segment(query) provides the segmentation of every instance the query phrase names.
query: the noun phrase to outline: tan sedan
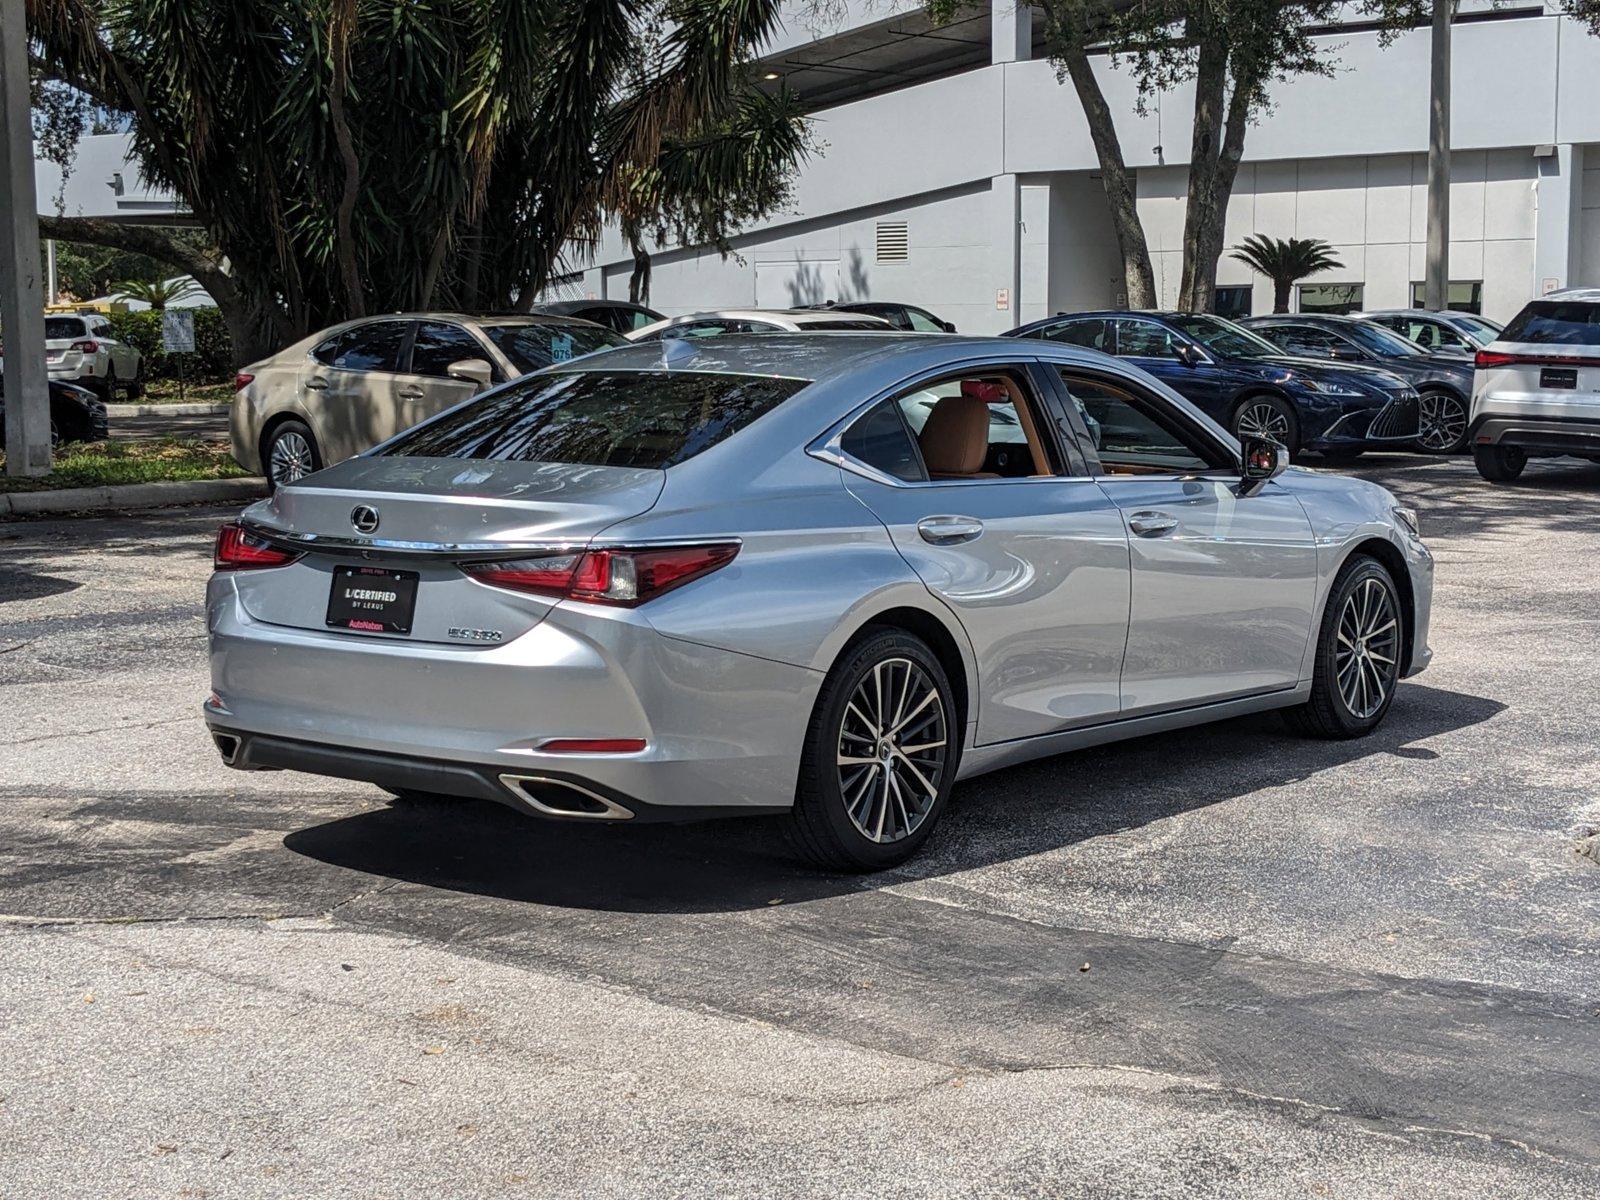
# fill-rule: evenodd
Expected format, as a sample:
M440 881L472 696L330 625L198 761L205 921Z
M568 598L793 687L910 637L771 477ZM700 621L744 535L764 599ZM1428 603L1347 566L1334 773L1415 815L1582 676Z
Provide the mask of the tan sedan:
M614 333L593 323L566 317L515 315L489 317L439 313L418 313L366 318L327 328L239 372L230 419L233 456L246 469L263 473L274 488L359 453L493 385L558 362L626 343Z

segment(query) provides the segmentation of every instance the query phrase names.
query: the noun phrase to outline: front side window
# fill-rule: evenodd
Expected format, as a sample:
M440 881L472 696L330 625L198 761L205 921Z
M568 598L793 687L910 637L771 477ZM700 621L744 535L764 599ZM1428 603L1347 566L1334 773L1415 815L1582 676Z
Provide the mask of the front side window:
M1174 359L1178 359L1177 340L1169 329L1150 321L1134 319L1118 319L1116 323L1118 355L1123 356Z
M414 374L442 378L447 377L449 365L462 360L486 358L483 349L472 335L461 326L440 322L424 322L419 325L413 345L410 372Z
M1128 390L1065 370L1061 374L1064 385L1087 430L1104 475L1188 474L1229 467L1218 451L1185 432L1176 420L1160 420L1158 402L1149 399L1139 400Z
M853 319L846 317L805 322L801 327L802 331L810 332L817 331L883 331L886 327L874 319Z
M1600 345L1600 304L1578 301L1535 301L1528 304L1499 335L1502 340L1513 342L1566 345Z
M388 456L538 462L663 469L685 461L728 438L805 387L808 381L788 378L660 370L656 371L571 371L526 377L406 432L381 452Z
M1346 339L1372 354L1382 357L1396 358L1417 356L1421 351L1421 347L1395 331L1378 324L1366 322L1340 323L1340 332Z
M350 331L342 341L331 365L340 370L398 372L410 327L409 321L384 321L358 327Z
M1191 314L1170 317L1173 325L1206 348L1226 357L1251 358L1274 355L1279 352L1276 346L1252 331L1220 317L1202 314Z
M920 456L895 401L883 401L857 420L840 439L840 451L861 462L895 478L911 482L927 480Z
M906 323L912 331L925 332L945 332L944 325L929 314L916 309L905 309L904 314Z
M1345 341L1332 332L1312 326L1290 325L1273 325L1265 327L1267 334L1279 346L1290 353L1321 357L1330 357L1336 349L1347 348Z
M602 349L627 344L625 340L609 330L574 322L564 323L497 324L486 326L485 331L490 340L523 373L534 371Z

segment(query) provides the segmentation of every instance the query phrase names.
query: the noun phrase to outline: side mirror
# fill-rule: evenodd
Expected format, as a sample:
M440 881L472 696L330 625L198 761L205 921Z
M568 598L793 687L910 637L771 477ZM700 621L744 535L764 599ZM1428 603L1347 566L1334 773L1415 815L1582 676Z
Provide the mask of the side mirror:
M945 332L950 333L956 333L957 331L956 327L953 322L946 320L940 322Z
M448 365L445 372L450 379L472 383L479 387L486 387L492 382L493 368L491 363L481 358L469 358L456 361Z
M1337 346L1330 349L1329 357L1336 360L1345 361L1362 361L1367 357L1361 350L1347 346Z
M1205 357L1198 347L1190 343L1179 343L1175 348L1177 358L1186 366L1196 367L1205 363Z
M1282 474L1289 464L1289 454L1287 448L1277 441L1262 437L1248 436L1242 439L1242 459L1239 495L1247 497L1258 492L1271 480Z

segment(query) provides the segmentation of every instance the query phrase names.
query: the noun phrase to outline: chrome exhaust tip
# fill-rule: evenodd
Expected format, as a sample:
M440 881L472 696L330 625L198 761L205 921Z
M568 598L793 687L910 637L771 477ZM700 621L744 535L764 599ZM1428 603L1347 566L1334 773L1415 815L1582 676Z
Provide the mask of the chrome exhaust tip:
M235 766L243 740L239 736L213 730L212 735L214 743L220 754L225 765Z
M597 793L572 782L542 776L505 773L499 776L501 784L509 790L518 803L531 808L541 815L569 819L596 820L629 820L635 815L631 810Z

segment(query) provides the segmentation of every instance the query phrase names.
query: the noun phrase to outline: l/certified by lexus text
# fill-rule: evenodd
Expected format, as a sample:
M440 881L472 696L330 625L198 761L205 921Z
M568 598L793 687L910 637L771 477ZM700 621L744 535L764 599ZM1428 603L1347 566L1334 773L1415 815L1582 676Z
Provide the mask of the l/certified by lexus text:
M908 334L788 333L626 346L526 376L444 412L362 455L284 486L220 531L208 601L213 691L204 713L224 762L238 769L290 769L371 782L390 790L493 799L549 820L608 822L782 812L804 853L834 869L875 869L903 860L932 833L957 779L1074 748L1272 708L1315 737L1361 737L1383 720L1402 678L1425 667L1433 564L1411 513L1373 483L1293 468L1275 441L1234 437L1136 365L1053 342Z

